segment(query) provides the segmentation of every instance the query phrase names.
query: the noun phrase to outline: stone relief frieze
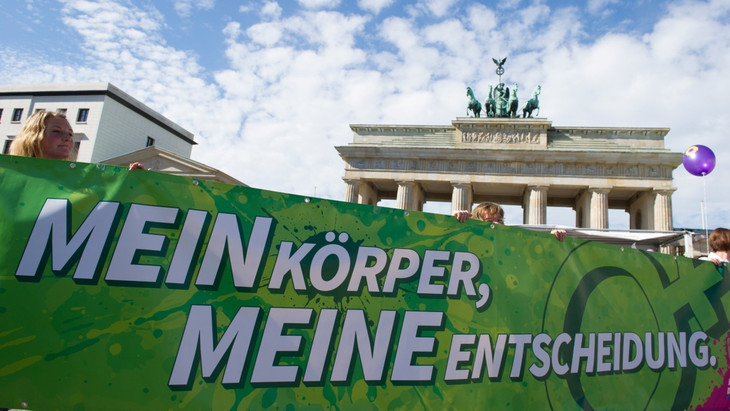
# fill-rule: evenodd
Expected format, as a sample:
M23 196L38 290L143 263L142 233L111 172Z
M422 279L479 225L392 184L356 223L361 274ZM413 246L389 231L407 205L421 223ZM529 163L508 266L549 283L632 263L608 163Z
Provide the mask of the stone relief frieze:
M616 164L607 165L579 163L551 163L517 162L480 161L468 160L456 161L428 159L430 160L423 160L408 158L395 159L367 158L352 159L349 165L349 169L391 170L441 172L456 173L512 174L528 175L607 177L634 177L671 178L672 168L668 167L660 167L652 165Z
M516 130L502 130L498 131L482 130L478 130L474 131L463 131L461 135L461 142L468 143L512 144L540 144L540 133L528 131Z
M508 174L516 174L517 172L517 167L515 167L515 164L511 163L502 163L501 172Z
M391 163L391 169L400 170L417 170L417 165L415 161L411 159L394 159Z
M639 175L639 167L635 165L630 165L632 166L626 166L625 173L623 173L627 176L632 177L638 177Z

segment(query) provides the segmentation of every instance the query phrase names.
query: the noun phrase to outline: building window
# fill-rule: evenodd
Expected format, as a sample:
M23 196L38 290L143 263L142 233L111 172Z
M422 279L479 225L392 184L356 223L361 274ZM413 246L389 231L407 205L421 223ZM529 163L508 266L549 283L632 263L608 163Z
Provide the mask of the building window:
M58 113L66 115L67 111L67 109L65 108L61 108L57 109L57 111Z
M3 149L3 154L9 154L9 150L11 145L13 141L12 139L9 139L5 141Z
M45 109L41 108L36 108L34 112L35 113L42 112L40 111L45 111Z
M84 123L87 122L89 112L89 108L82 108L78 110L77 118L76 121L80 123Z
M155 139L151 137L148 136L147 139L146 143L146 147L154 146L155 144Z
M74 141L74 151L75 153L79 153L80 145L80 141Z
M14 109L11 121L14 122L20 122L20 121L22 117L23 109L21 108L17 108L15 109Z
M0 108L0 121L2 118L3 110L4 109Z

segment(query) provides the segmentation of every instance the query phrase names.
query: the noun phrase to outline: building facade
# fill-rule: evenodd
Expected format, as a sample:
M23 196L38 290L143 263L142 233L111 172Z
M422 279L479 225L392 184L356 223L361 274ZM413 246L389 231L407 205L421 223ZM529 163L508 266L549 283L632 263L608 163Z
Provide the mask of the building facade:
M154 170L186 176L209 179L239 185L243 183L215 169L190 160L192 149L195 144L193 133L180 126L108 82L97 83L22 85L0 85L0 135L4 155L8 153L10 145L27 118L38 110L64 112L73 130L78 161L122 165L137 161Z
M78 149L77 161L86 162L99 162L109 158L154 145L184 157L190 157L192 147L195 143L193 134L163 116L109 83L87 83L81 84L23 85L0 85L0 136L4 137L3 147L5 154L13 138L19 131L25 120L36 111L41 110L64 112L75 133L74 139Z
M623 209L629 213L631 229L672 231L671 197L673 192L672 171L682 163L682 153L673 153L663 145L668 128L653 128L553 127L552 122L544 118L457 118L448 126L400 125L351 125L354 136L350 144L336 148L345 163L345 201L376 205L381 199L395 199L397 208L421 210L426 201L451 201L452 210L472 209L473 204L486 201L523 206L523 224L539 225L546 223L547 206L572 207L575 211L576 227L608 229L608 208Z

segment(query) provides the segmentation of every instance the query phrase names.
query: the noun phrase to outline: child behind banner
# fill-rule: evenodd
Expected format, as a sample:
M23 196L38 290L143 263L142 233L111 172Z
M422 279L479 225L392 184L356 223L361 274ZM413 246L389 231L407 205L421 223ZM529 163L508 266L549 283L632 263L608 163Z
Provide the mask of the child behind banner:
M499 224L504 224L504 210L499 204L491 202L484 202L477 205L471 213L467 210L462 210L454 212L453 215L457 218L459 222L463 222L470 218L471 218L486 222L491 222ZM563 241L567 233L565 230L555 229L550 232L560 241Z

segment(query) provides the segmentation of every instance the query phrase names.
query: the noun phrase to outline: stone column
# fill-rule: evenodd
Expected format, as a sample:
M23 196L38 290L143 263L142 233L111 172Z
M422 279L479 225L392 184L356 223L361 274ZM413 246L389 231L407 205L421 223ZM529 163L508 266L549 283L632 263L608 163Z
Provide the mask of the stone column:
M396 208L410 210L420 211L422 204L422 199L423 197L421 188L415 181L395 181L398 185L396 203Z
M654 219L654 213L655 193L647 191L638 194L631 202L628 208L630 219L630 229L639 229L648 230L653 229Z
M589 228L602 229L608 229L608 196L609 188L590 188L588 189L590 196L590 209Z
M346 182L344 201L352 203L357 203L358 201L359 186L360 180L354 179L345 179L345 184Z
M541 186L528 186L525 192L523 200L523 224L546 224L547 192L547 187Z
M362 181L359 185L358 203L362 204L377 205L379 199L379 195L376 189L372 185L372 184L366 181Z
M658 190L655 192L654 207L654 230L673 231L672 215L671 196L674 190Z
M471 211L472 207L473 199L473 195L472 188L470 183L452 182L452 197L451 206L452 213L456 211L462 210L466 210Z

